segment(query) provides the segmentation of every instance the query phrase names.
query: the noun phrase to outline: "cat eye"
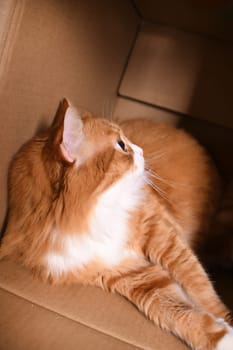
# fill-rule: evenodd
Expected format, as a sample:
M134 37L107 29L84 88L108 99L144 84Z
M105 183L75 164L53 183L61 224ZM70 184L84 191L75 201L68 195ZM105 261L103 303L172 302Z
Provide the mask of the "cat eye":
M125 143L121 140L118 140L117 143L120 147L122 150L126 152L127 151Z

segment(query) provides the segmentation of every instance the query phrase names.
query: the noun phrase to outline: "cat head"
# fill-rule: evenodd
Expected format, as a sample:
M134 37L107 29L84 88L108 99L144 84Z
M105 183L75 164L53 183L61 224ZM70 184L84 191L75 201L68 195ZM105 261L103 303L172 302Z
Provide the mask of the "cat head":
M55 152L59 153L62 160L64 161L75 169L80 169L84 166L91 165L97 170L103 170L105 172L114 165L114 172L119 175L115 178L122 177L125 173L130 171L135 174L140 174L144 169L143 150L130 142L124 134L120 127L116 124L109 120L100 118L94 118L92 114L85 112L81 113L67 102L67 100L63 100L58 111L54 121L50 129L50 140L55 148Z
M90 113L85 112L81 113L67 102L67 100L63 100L52 125L47 134L47 141L44 146L43 152L44 158L44 164L48 164L46 172L50 172L52 168L60 168L62 175L58 176L56 182L60 183L60 189L64 190L64 183L68 187L75 187L79 193L80 186L86 191L86 199L94 194L99 194L120 180L125 177L130 178L134 180L142 175L144 171L144 161L142 149L130 142L118 125L109 120L100 118L96 118ZM75 188L71 189L75 192Z
M81 113L68 103L66 99L62 101L52 124L43 135L35 137L23 145L12 161L9 173L9 206L8 223L3 243L3 247L8 245L8 251L12 250L20 252L19 246L23 241L27 246L27 250L34 249L33 254L40 250L41 246L47 242L52 229L57 227L63 231L81 231L85 229L88 222L88 218L100 196L107 191L115 186L113 202L130 188L136 191L141 185L144 172L144 160L142 150L128 140L118 125L107 119L96 118L88 113Z

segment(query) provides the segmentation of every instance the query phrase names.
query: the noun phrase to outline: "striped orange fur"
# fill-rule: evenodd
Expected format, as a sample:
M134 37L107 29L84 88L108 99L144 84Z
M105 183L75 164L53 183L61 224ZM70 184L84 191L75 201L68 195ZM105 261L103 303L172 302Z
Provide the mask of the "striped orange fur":
M44 280L56 283L80 283L99 286L111 292L116 292L124 296L157 325L179 337L195 350L229 350L233 348L233 329L229 326L230 318L229 312L215 291L205 271L194 252L201 244L207 233L217 209L220 193L220 182L215 167L201 146L183 131L147 120L124 121L119 125L108 120L94 117L88 113L79 113L64 99L52 125L45 133L30 140L15 155L9 171L9 204L8 223L0 248L1 258L10 257L23 264Z

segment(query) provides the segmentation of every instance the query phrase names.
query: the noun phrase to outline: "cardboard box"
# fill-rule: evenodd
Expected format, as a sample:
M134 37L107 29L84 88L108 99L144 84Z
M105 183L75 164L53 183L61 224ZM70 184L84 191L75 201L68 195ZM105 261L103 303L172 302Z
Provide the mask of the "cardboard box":
M0 180L1 192L0 219L3 226L7 206L6 187L9 161L19 146L52 120L58 104L62 97L68 97L74 104L85 107L99 115L124 118L145 117L183 127L197 137L211 152L224 178L229 181L233 175L232 155L233 145L233 105L232 101L233 61L232 38L233 21L230 10L225 2L180 0L175 3L171 0L161 1L99 0L68 0L1 0L0 7L0 112L2 122L0 130L1 145L0 149L1 165ZM97 288L77 285L56 287L45 285L32 279L30 273L23 268L9 261L1 261L0 266L0 350L52 349L94 349L131 350L135 349L166 350L179 350L187 348L179 340L157 328L141 314L128 302L118 295L110 295ZM232 306L233 283L230 274L221 273L219 287L225 301Z

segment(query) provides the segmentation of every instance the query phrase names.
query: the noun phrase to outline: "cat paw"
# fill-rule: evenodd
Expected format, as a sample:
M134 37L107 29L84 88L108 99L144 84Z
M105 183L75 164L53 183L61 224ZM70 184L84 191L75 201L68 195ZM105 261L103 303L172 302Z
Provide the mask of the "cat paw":
M218 343L216 348L214 349L217 350L233 350L233 328L229 326L227 327L228 331Z

